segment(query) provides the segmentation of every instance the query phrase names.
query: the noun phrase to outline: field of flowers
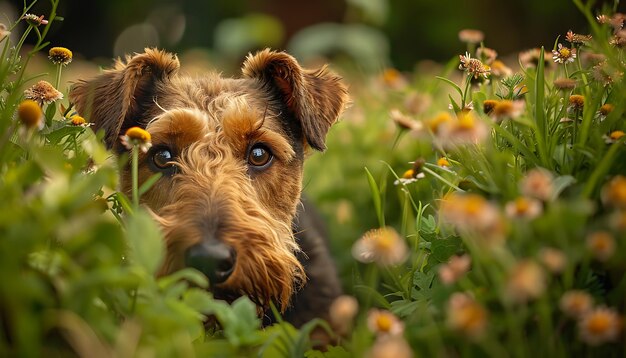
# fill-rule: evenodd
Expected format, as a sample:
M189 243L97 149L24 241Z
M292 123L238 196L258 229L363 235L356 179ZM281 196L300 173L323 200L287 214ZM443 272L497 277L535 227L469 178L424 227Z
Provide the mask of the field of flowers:
M130 199L117 191L117 167L136 157L137 147L121 158L112 157L89 126L89 119L78 116L67 99L68 84L60 79L74 64L71 50L46 41L46 34L56 21L58 0L53 0L50 14L32 14L27 3L18 22L25 27L14 44L9 35L19 24L0 24L0 328L0 356L169 357L173 356L352 357L474 356L625 357L626 269L626 29L626 16L609 7L597 14L581 0L572 1L588 19L588 29L571 29L555 39L553 48L520 49L519 58L500 59L479 30L460 30L458 40L467 45L467 51L443 65L418 66L410 74L388 68L373 76L361 76L346 68L342 71L350 85L352 104L340 122L331 129L325 154L313 154L305 166L305 190L327 220L332 249L346 294L333 304L329 323L317 319L297 329L285 322L262 328L254 304L244 297L229 305L210 296L206 277L189 268L159 279L154 277L164 252L158 227L136 200L151 183L136 187ZM332 344L321 348L310 335L321 328L334 338ZM47 70L35 74L29 65L46 55ZM208 316L215 316L220 328L203 325ZM37 38L34 48L22 46L29 35Z

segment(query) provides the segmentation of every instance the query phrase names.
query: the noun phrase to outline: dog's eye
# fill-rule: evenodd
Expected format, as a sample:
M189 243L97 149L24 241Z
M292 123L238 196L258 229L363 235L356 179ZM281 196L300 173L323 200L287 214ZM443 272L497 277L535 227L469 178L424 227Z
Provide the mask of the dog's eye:
M273 156L269 149L265 145L261 144L254 144L250 149L248 155L248 164L259 169L263 169L271 163Z
M163 173L169 175L173 174L176 168L173 163L174 159L174 156L169 148L165 147L152 147L148 154L149 162L150 167L155 171L165 172Z

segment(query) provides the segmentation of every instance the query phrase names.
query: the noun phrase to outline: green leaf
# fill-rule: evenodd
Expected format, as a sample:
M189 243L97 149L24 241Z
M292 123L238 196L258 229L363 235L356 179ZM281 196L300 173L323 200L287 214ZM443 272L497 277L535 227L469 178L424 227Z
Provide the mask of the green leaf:
M385 222L384 215L382 207L380 191L376 182L369 170L365 166L365 170L367 177L368 183L371 191L374 204L380 227L385 227Z
M160 231L153 219L145 210L139 210L132 215L128 216L126 225L128 242L130 250L129 255L133 262L144 268L149 274L155 274L159 267L163 259L164 251L164 246Z
M431 257L435 260L439 262L447 262L449 258L457 252L461 247L462 242L459 238L455 237L449 237L447 238L440 238L432 241L431 251L432 251Z
M400 317L408 317L418 308L420 303L418 301L406 300L398 300L391 303L391 311L395 314Z

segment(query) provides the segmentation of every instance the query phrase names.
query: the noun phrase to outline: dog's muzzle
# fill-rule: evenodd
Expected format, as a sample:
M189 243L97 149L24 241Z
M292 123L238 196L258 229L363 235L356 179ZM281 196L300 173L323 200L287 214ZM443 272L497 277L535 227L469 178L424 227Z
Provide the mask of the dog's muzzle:
M185 266L197 269L208 277L211 284L217 284L225 282L234 271L236 260L236 254L234 249L216 239L206 239L201 242L190 247L185 254Z

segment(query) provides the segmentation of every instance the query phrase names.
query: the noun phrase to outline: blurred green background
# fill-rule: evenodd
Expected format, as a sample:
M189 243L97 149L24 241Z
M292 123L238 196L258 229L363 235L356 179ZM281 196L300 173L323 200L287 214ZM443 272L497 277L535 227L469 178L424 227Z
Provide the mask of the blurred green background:
M570 0L529 0L521 1L475 0L451 1L429 0L320 0L314 1L270 0L222 0L216 1L194 0L175 1L169 0L67 0L61 2L58 14L68 20L53 27L49 37L51 43L72 49L77 57L105 64L113 57L140 50L146 46L157 46L178 52L200 49L211 59L218 58L225 63L237 64L248 51L267 46L288 50L302 60L314 60L321 56L339 61L347 60L356 65L358 69L369 72L391 65L402 70L411 70L419 60L445 61L465 50L464 45L458 41L457 32L464 28L476 28L485 32L487 46L497 49L501 56L516 54L521 50L542 45L551 48L556 37L571 29L582 34L587 28L585 20ZM23 1L0 1L0 12L11 14L10 8L22 8ZM41 1L30 11L37 14L47 13L48 1ZM612 5L613 1L596 1L598 10L603 4Z

